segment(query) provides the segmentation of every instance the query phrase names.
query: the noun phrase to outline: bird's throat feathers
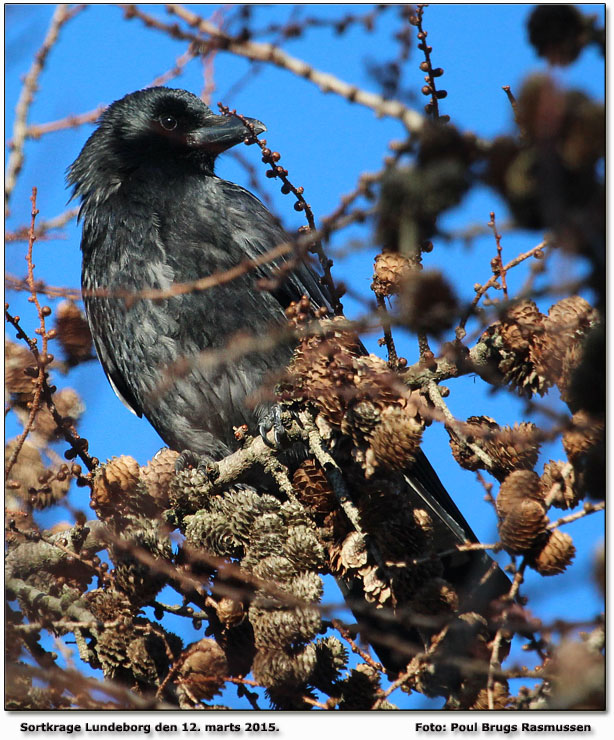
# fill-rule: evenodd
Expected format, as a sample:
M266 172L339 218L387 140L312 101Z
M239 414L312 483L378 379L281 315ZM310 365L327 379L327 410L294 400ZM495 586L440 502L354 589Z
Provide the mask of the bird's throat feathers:
M71 199L78 198L82 201L78 219L83 219L86 226L91 227L103 219L105 210L115 210L118 198L126 204L131 201L133 186L138 183L138 189L159 193L186 176L210 177L214 175L215 154L202 151L185 152L174 157L167 151L162 155L154 149L135 141L133 147L127 147L124 142L120 147L102 124L89 138L80 155L69 169L67 179L73 190Z

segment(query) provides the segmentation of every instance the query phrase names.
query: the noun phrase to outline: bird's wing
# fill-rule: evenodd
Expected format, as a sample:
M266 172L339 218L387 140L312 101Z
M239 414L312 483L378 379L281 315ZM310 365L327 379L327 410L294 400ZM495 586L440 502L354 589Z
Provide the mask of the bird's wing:
M478 539L443 485L424 453L419 450L413 467L404 477L407 484L411 502L414 506L426 508L434 524L436 548L440 552L455 550L456 545L469 541L477 543ZM509 592L510 582L507 576L493 561L485 550L475 550L463 551L459 550L443 558L445 577L458 588L462 590L475 608L481 608L491 600Z
M116 395L128 410L139 417L143 415L142 409L116 361L117 353L116 349L117 337L107 330L112 301L99 297L95 294L100 290L104 290L114 286L99 284L96 270L87 269L90 254L98 252L107 253L110 236L104 229L88 229L84 226L84 233L82 245L87 244L87 257L84 252L82 279L83 297L86 310L86 315L98 357L108 380ZM108 259L104 262L108 267ZM117 323L111 320L111 324Z
M419 450L414 464L411 469L411 474L404 476L414 492L428 509L431 516L435 521L439 521L447 527L453 534L456 541L461 542L468 540L477 542L476 536L440 480L426 456Z
M100 361L106 376L113 390L118 398L129 411L140 418L143 414L140 405L132 393L123 376L116 366L112 356L108 353L107 349L101 341L95 340L94 344Z
M266 279L279 278L279 282L271 292L284 309L293 301L299 300L303 295L307 295L316 306L330 306L330 298L318 274L310 265L307 258L299 258L298 263L290 273L279 272L280 267L290 258L282 257L264 263L255 269L255 274ZM255 195L235 184L221 179L220 184L231 202L236 206L242 205L251 218L257 218L268 232L269 239L254 239L245 245L246 257L253 259L264 256L277 245L291 241L290 237L277 220Z
M138 417L142 417L143 413L141 408L115 361L115 353L112 347L107 345L107 339L109 339L106 333L98 331L95 325L96 317L96 311L87 310L88 321L90 324L90 328L97 354L106 376L114 392L127 409ZM84 299L87 309L89 302L87 296Z

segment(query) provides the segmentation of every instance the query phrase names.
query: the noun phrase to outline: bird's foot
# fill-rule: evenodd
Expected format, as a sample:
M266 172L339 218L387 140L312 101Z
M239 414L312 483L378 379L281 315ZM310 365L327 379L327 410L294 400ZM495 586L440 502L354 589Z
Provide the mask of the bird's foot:
M259 431L260 435L267 446L279 449L283 446L287 436L285 429L282 422L280 405L276 404L269 408L265 415L261 419L259 426Z
M219 467L217 462L212 458L206 455L200 455L190 450L184 450L179 455L175 463L175 469L178 473L187 470L195 470L199 473L203 474L208 480L214 480L219 473Z

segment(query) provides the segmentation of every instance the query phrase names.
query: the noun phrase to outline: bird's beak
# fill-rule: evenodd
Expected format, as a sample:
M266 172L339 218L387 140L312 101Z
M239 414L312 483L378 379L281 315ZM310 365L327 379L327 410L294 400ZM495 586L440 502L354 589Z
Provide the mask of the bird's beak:
M189 145L197 148L201 148L215 154L220 153L243 141L249 134L249 130L240 119L230 116L214 116L210 125L204 126L190 133L187 140ZM256 135L266 131L265 125L257 119L248 118L244 119L253 126Z

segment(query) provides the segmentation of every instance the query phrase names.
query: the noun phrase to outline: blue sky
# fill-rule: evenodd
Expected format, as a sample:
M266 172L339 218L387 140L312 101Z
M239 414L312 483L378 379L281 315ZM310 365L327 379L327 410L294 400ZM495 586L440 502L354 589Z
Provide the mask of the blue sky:
M312 83L264 63L251 75L246 61L220 51L213 61L215 85L211 106L220 101L246 115L265 121L269 146L280 152L293 184L303 186L317 220L334 211L341 195L352 191L361 172L380 170L390 140L404 135L399 121L376 118L372 111L331 94L323 95ZM501 86L510 85L516 94L528 73L548 71L528 43L525 22L532 6L519 4L433 4L424 12L434 64L445 69L439 83L449 92L440 107L459 128L487 138L513 131L512 112ZM28 123L42 123L89 111L146 85L170 68L186 46L134 20L125 21L118 6L92 5L66 25L43 70ZM119 454L131 454L143 465L162 445L150 425L129 414L115 397L97 363L89 363L56 380L59 387L68 384L77 389L88 407L80 426L93 454L103 460ZM397 29L397 9L393 6L378 16L373 34L354 24L341 36L329 28L312 28L304 36L283 43L289 53L352 84L376 91L377 85L367 72L370 63L394 57L397 48L391 34ZM37 185L40 219L50 219L66 210L65 169L79 153L93 126L87 125L50 134L26 144L24 167L12 197L8 229L28 223L31 187ZM575 566L563 575L548 579L529 574L525 588L532 609L544 622L562 615L574 619L592 618L600 608L598 596L587 574L604 521L600 515L583 519L569 528L579 550ZM46 32L53 5L5 5L5 75L6 139L10 138L21 82ZM496 539L495 518L473 473L461 470L451 457L445 431L435 423L425 434L424 450L480 538L488 542ZM478 237L470 251L460 242L438 243L424 262L450 276L460 297L470 301L474 282L487 280L494 247L492 236ZM329 248L332 254L350 252L346 259L336 258L334 273L361 295L368 293L376 247L371 226L355 226L334 236ZM459 419L479 412L495 417L500 424L526 419L522 403L504 394L491 394L480 380L469 377L450 382L449 407ZM51 284L77 287L80 281L79 230L74 221L65 228L60 238L35 244L36 275ZM486 223L493 209L500 225L508 218L499 196L482 187L445 216L442 225L449 230ZM598 99L604 96L604 64L592 48L568 69L549 70L565 86L576 86ZM254 10L255 26L262 28L296 15L338 18L349 12L363 14L373 6L304 5L296 12L288 5L260 6ZM255 167L261 184L289 229L302 225L302 218L274 181L266 179L255 146L239 151ZM415 44L404 68L404 87L413 93L412 107L423 108L421 58ZM504 257L508 259L540 242L541 234L515 231L503 236ZM203 87L203 66L195 59L171 85L200 93ZM19 276L25 275L24 243L6 244L6 271ZM217 171L223 177L248 186L246 173L229 154L219 160ZM7 299L31 332L37 324L25 295L9 294ZM411 362L418 358L416 340L399 332L399 351ZM577 275L583 266L560 257L556 267L562 274ZM536 469L541 472L543 461L563 455L559 445L546 446ZM509 275L510 292L521 285L526 273L522 268ZM161 6L141 6L165 22L173 22ZM71 493L72 504L87 509L83 488ZM400 706L416 706L425 700L396 694ZM52 510L41 518L47 524L67 516L62 510ZM582 12L604 16L603 5L582 5ZM191 10L209 16L222 6L192 6ZM347 314L355 316L359 304L346 300ZM13 436L18 428L9 416L6 435ZM365 338L370 350L380 352L374 336ZM554 393L550 403L560 410Z

